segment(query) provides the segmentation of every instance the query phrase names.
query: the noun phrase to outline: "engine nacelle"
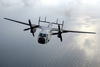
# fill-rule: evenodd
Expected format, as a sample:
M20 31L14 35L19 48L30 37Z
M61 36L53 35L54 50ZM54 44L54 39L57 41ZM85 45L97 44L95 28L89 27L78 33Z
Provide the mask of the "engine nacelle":
M36 28L32 28L34 29L30 30L30 33L35 33L36 32Z
M35 28L32 30L34 34L36 32L36 28Z

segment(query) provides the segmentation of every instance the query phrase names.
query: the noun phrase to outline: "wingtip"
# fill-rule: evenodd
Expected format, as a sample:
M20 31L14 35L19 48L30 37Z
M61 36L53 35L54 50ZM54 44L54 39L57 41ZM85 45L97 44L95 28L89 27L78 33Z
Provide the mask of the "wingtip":
M3 19L9 19L7 18L3 17L5 18Z
M92 32L92 34L96 34L96 32Z
M97 34L94 32L90 33L93 34Z

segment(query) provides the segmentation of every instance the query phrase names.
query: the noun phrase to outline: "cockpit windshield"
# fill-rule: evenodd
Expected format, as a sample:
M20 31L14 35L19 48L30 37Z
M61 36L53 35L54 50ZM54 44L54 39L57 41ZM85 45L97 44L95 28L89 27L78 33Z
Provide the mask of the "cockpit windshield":
M47 34L40 33L39 36L44 37L46 37Z

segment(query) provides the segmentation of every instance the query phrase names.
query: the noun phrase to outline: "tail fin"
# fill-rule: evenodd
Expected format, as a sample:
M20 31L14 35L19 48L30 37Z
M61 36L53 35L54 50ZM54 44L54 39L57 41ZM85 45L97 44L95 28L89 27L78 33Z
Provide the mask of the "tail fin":
M64 21L63 20L62 24L58 23L58 19L57 17L56 23L54 22L50 22L46 21L46 20L46 16L44 21L42 21L40 20L40 18L39 16L38 25L40 25L40 22L49 23L56 24L59 25L57 24L62 25L61 31L63 28Z

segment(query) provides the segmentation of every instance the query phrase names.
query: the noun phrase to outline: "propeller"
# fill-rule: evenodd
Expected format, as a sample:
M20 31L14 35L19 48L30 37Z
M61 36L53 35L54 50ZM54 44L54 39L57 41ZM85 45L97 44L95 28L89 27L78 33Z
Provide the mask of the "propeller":
M30 28L27 28L23 30L25 31L30 30L30 31L34 37L34 34L33 29L39 27L39 25L32 26L30 19L28 20Z
M60 29L60 25L58 23L58 39L59 37L62 43L62 34L61 36L62 33Z
M62 31L60 29L60 25L58 23L58 32L56 33L51 34L53 35L57 35L58 37L58 39L59 37L62 43Z
M58 39L59 37L62 43L62 33L66 33L70 32L75 33L84 33L93 34L97 34L94 32L89 32L77 31L65 30L60 30L60 24L58 24L58 32L56 33L52 33L52 35L57 35L58 37Z

